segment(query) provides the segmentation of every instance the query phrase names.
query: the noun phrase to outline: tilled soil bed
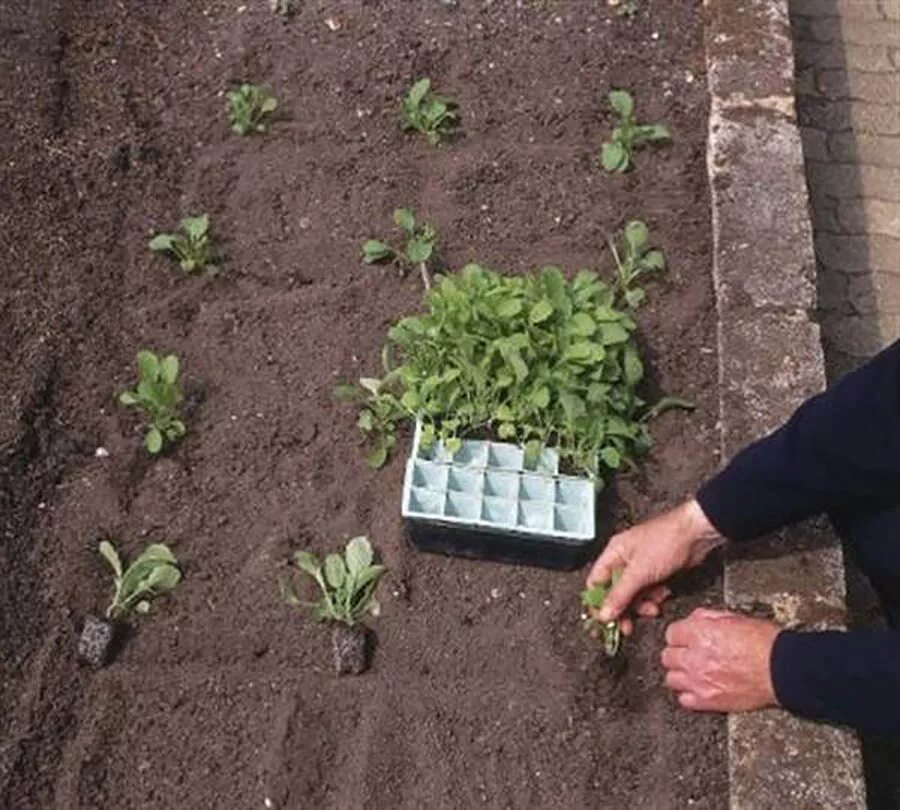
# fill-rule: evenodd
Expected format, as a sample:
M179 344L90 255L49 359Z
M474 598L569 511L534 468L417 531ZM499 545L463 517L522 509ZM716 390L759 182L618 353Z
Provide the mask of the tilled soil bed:
M578 597L585 572L562 573L417 554L406 545L399 515L402 458L377 473L364 466L353 410L332 400L334 382L375 371L386 326L421 303L421 280L359 263L361 241L390 232L393 208L410 205L438 228L440 260L453 269L471 260L517 274L544 264L612 269L605 239L630 218L646 219L671 268L650 286L641 332L653 378L650 393L674 392L698 403L694 414L668 413L653 424L654 453L604 501L604 533L679 501L716 467L716 354L705 143L707 108L699 1L647 0L630 23L601 2L305 2L287 23L270 13L266 0L189 2L6 0L0 13L2 208L0 539L0 807L19 808L670 808L726 806L725 736L722 718L682 714L662 686L658 661L665 622L643 623L613 663L580 631ZM337 679L331 671L328 631L279 600L277 584L293 549L324 551L366 532L389 565L372 671L362 677ZM100 537L114 537L129 557L150 541L167 541L184 565L184 582L140 621L113 664L98 673L77 665L74 649L83 617L105 606L111 581L96 550ZM144 452L135 418L115 404L115 395L134 382L134 353L145 346L181 356L189 391L186 439L153 461ZM595 165L599 145L613 126L605 92L618 85L634 91L639 119L668 122L676 135L671 146L641 150L634 173L608 177ZM206 211L227 254L220 278L192 279L146 248L150 235ZM438 149L398 128L399 96L424 74L461 105L463 133ZM242 139L229 134L222 91L242 79L271 85L280 101L279 118L264 136ZM683 587L668 616L721 600L714 572Z

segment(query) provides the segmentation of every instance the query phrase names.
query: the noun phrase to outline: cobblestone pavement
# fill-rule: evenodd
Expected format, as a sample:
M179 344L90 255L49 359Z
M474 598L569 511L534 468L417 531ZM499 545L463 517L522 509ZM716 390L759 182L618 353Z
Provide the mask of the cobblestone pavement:
M811 198L818 268L819 306L829 377L833 379L900 336L900 0L789 0L797 63L797 101Z

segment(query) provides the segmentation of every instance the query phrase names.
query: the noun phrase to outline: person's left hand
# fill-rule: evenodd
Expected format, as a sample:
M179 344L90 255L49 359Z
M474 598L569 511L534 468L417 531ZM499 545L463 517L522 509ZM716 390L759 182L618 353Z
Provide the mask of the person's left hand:
M729 612L701 608L694 611L688 618L671 624L666 631L666 646L662 654L662 663L666 670L665 685L676 693L681 707L695 711L740 712L778 705L770 675L770 662L773 645L781 628L773 622L752 618Z

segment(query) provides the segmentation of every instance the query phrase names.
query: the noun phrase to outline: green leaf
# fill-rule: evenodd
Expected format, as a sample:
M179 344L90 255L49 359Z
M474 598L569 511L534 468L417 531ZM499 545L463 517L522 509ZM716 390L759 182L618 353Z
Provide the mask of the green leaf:
M425 262L431 257L433 250L433 243L415 238L407 243L406 253L409 261L416 264Z
M352 576L357 577L372 564L373 558L373 551L371 545L365 535L352 538L348 543L345 552L347 567Z
M618 451L613 447L610 446L602 448L600 455L602 462L612 469L618 469L621 462L621 457Z
M634 104L633 99L630 93L624 90L614 90L609 93L609 101L614 111L623 119L632 117L634 110Z
M424 78L415 82L410 89L407 96L407 102L412 107L417 107L429 91L431 84L429 78Z
M596 330L596 324L591 316L583 312L578 312L573 317L571 323L572 331L577 335L587 337L593 335Z
M361 386L372 394L377 396L379 393L382 381L376 378L362 377L359 382Z
M374 428L373 415L371 411L367 410L362 410L358 417L357 424L360 429L366 432L371 432Z
M649 231L645 223L635 220L626 224L624 231L624 238L632 253L637 254L645 247L649 239Z
M650 250L643 256L641 261L643 267L649 270L661 270L665 268L665 258L663 252L660 250Z
M565 353L565 358L573 360L585 360L591 357L594 353L597 344L586 341L579 341L569 346Z
M635 385L642 379L644 371L642 363L636 349L632 344L625 347L623 362L625 380L630 385Z
M209 216L204 214L198 217L187 217L181 220L182 227L192 241L197 241L207 234L209 226Z
M507 422L499 424L497 431L498 436L500 439L507 440L514 439L516 435L516 428L514 424Z
M497 314L502 318L507 319L511 319L520 314L523 308L523 304L521 300L517 298L506 298L497 306Z
M288 605L297 607L302 605L302 604L290 580L286 578L282 578L279 582L280 590L280 595L283 601Z
M272 96L268 96L263 102L261 106L261 112L265 114L272 113L277 109L278 105L277 99Z
M551 317L554 311L553 305L547 298L542 298L530 309L529 318L530 323L535 324L541 323Z
M179 361L176 355L167 355L162 361L159 367L161 379L166 383L170 384L174 384L177 380L179 372Z
M172 234L159 234L149 241L149 248L154 251L159 252L172 250L173 248L176 237Z
M294 553L294 560L298 568L316 579L320 574L321 568L315 556L310 551L301 550Z
M177 559L168 547L162 543L155 543L147 546L145 550L139 555L134 564L149 562L170 564L168 565L178 566Z
M144 380L154 381L158 379L159 373L159 361L157 357L153 352L146 350L142 350L137 353L137 362L140 378Z
M421 402L418 393L414 390L408 390L401 396L401 403L408 411L415 413L421 406Z
M565 412L567 421L572 423L586 414L586 408L584 402L579 396L568 392L563 392L559 394L559 400Z
M646 294L643 289L636 288L634 289L630 289L625 291L624 295L626 303L630 308L635 309L645 300Z
M613 142L604 143L601 152L601 161L604 169L609 172L619 172L623 171L628 167L629 161L628 153L625 147L619 141L611 141Z
M124 405L129 406L138 404L139 400L132 391L128 390L120 393L119 398L119 402Z
M544 386L533 392L531 399L533 405L540 410L542 410L548 407L550 402L550 392L548 387Z
M148 586L152 588L155 593L164 593L173 590L181 578L181 573L179 569L172 565L164 564L160 564L153 568L147 580Z
M599 327L601 338L603 345L611 345L626 342L630 336L629 332L619 323L611 322L607 323L601 323Z
M139 600L134 606L133 610L137 613L143 615L149 614L150 606L150 602L147 600Z
M336 590L342 587L346 579L347 573L343 558L338 554L329 554L325 560L324 568L326 580L330 586Z
M374 263L395 257L395 253L393 249L385 243L378 240L371 239L365 242L362 247L363 255L363 260L367 263Z
M107 540L102 540L99 545L99 552L108 563L113 570L117 578L121 578L122 574L122 567L120 558L113 545Z
M388 455L388 447L382 442L378 442L367 455L367 463L373 468L380 468L386 463Z
M652 141L671 140L671 132L665 125L657 124L651 125L643 125L638 128L638 135L644 139Z
M415 218L413 210L409 208L400 208L395 210L393 216L395 224L408 234L413 234L415 227Z
M145 435L144 442L146 449L152 454L156 454L161 451L163 444L163 437L161 431L155 427L151 427Z

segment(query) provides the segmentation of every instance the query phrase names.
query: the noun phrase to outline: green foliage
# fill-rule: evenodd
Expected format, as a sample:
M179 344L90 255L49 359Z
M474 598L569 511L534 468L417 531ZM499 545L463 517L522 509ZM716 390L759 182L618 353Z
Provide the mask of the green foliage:
M379 581L387 569L384 565L373 564L374 555L372 547L367 538L361 535L350 540L347 544L343 555L337 553L329 554L322 565L312 553L300 550L294 554L294 563L297 568L314 579L320 588L322 595L319 601L312 604L301 602L289 580L281 581L282 600L291 605L311 607L316 619L320 621L328 620L341 622L349 626L355 625L367 612L374 616L379 615L380 608L374 594Z
M611 105L620 120L612 133L611 140L603 144L601 154L601 163L608 172L625 172L632 164L633 153L636 148L647 142L670 140L671 134L667 127L661 124L645 124L637 123L634 116L634 102L630 93L624 90L614 90L608 94Z
M618 621L613 621L602 623L596 620L591 614L602 607L611 588L619 579L622 571L616 571L613 575L612 582L597 584L581 592L581 603L588 611L587 617L584 621L584 626L587 631L601 639L606 655L615 656L618 651L620 643L620 631Z
M416 223L413 209L401 208L394 211L394 222L403 233L406 241L404 249L395 249L384 241L373 239L366 241L362 247L363 262L369 264L390 260L408 266L416 266L427 262L433 254L437 236L434 227L428 223Z
M635 220L626 224L618 248L614 241L610 240L610 247L616 263L618 287L629 307L635 310L645 299L645 290L635 286L637 279L648 273L662 271L665 267L665 257L662 250L651 248L650 243L649 229L643 221Z
M161 358L151 351L143 350L137 353L137 364L139 371L139 382L135 388L121 393L119 397L120 404L136 407L143 411L146 420L145 447L152 455L160 452L166 442L175 442L186 433L186 426L177 416L177 406L183 397L179 382L179 360L174 354Z
M198 217L187 217L181 220L181 233L160 233L148 243L151 250L170 254L178 260L181 268L187 273L199 273L205 270L211 274L215 273L216 255L209 231L209 216L204 214Z
M278 107L277 101L268 88L245 83L229 91L226 96L232 131L242 137L256 132L261 133L266 131L266 120ZM285 8L291 8L288 3Z
M436 146L442 138L447 136L458 122L457 105L451 100L431 92L431 83L429 79L423 78L414 83L404 98L402 105L402 121L404 130L416 130L424 135L432 146Z
M100 553L113 570L115 591L113 599L106 612L107 618L115 620L123 620L128 618L132 612L144 614L149 611L151 598L172 591L181 579L181 574L177 560L165 544L151 544L123 571L122 562L112 543L104 539L99 546Z
M361 404L358 426L371 440L370 465L384 465L394 445L398 423L421 415L423 422L422 442L426 447L439 438L454 453L463 434L486 429L497 437L523 444L529 458L536 458L544 445L554 445L571 468L604 477L650 447L643 401L635 391L643 376L643 366L633 334L636 326L632 313L644 294L634 283L641 274L664 264L661 252L647 249L648 235L629 222L623 240L623 256L615 283L607 283L594 272L582 271L568 281L556 266L525 277L507 276L471 264L458 273L437 278L435 288L426 295L426 313L402 319L390 329L382 358L384 377L362 377L357 385L338 386L337 397Z
M619 16L627 17L629 19L634 18L638 13L640 9L639 2L638 0L622 0L618 4L617 12Z
M297 0L270 0L270 7L273 12L279 14L284 17L290 17L296 12Z

